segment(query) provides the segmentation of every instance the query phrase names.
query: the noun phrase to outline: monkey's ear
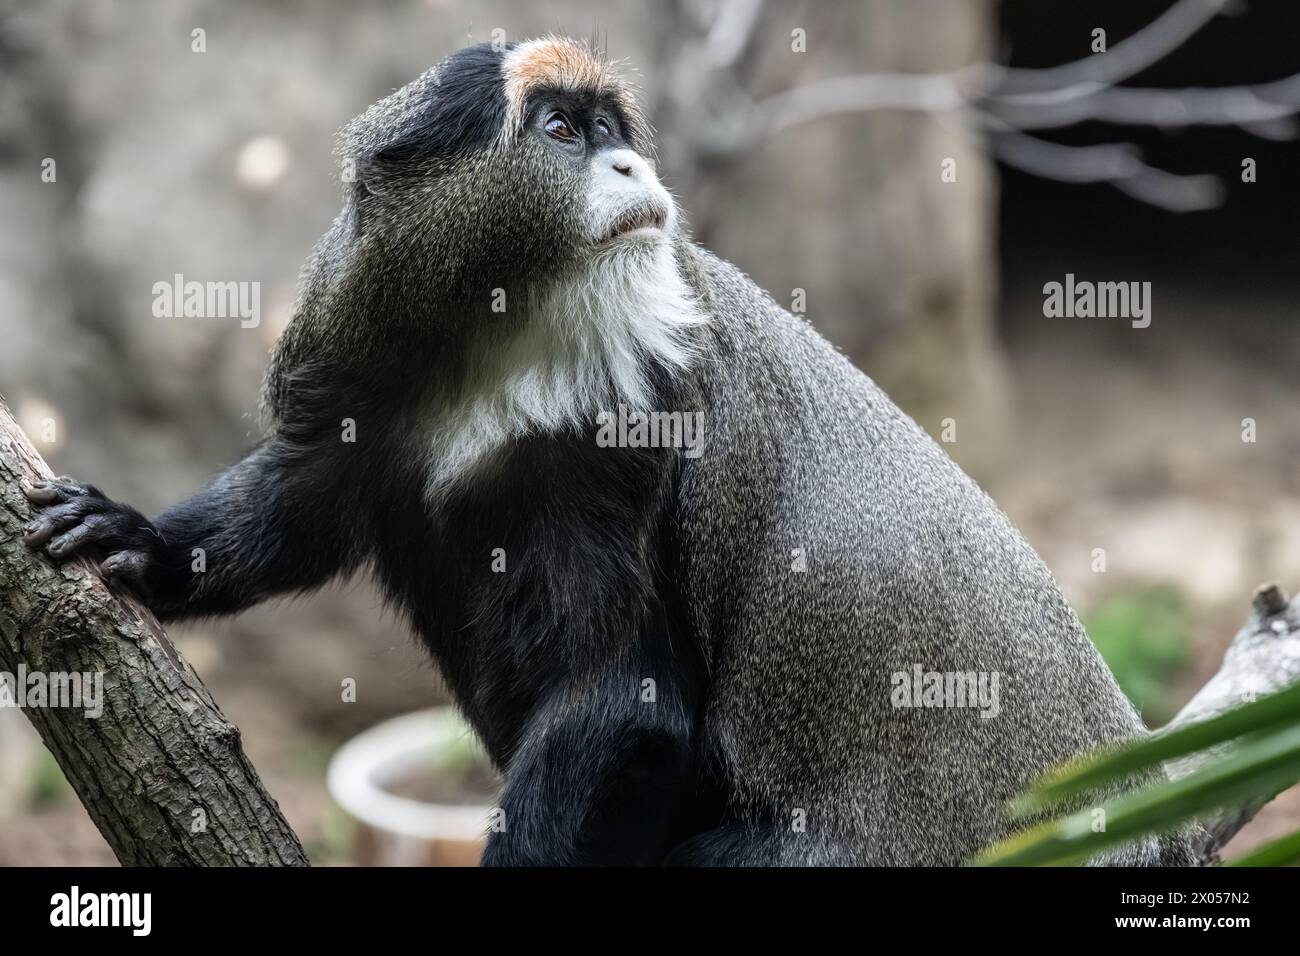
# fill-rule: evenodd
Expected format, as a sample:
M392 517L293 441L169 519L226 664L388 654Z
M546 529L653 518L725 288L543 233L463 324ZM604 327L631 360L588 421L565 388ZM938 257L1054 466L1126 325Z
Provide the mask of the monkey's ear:
M373 156L358 158L355 162L355 177L353 181L353 189L360 195L385 195L384 180L382 166L375 161Z
M385 145L373 153L368 160L371 165L380 170L395 171L407 166L428 153L427 146L415 136L406 136Z
M436 150L432 149L428 137L418 129L412 129L401 135L393 138L374 149L358 155L356 159L356 182L367 192L381 196L395 184L436 175L442 158Z
M398 180L418 174L414 167L419 156L419 150L415 144L408 142L395 142L376 151L357 156L354 160L355 186L360 192L381 196L386 195Z

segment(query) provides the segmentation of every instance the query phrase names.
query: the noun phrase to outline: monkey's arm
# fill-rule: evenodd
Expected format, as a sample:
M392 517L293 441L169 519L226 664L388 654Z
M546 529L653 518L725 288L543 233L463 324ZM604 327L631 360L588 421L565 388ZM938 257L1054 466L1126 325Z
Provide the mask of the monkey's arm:
M674 815L692 788L690 722L680 700L666 699L662 688L658 702L642 701L642 676L629 667L606 672L577 697L571 687L557 689L544 703L508 767L507 784L501 800L502 828L490 834L483 865L646 865L660 863L667 852Z
M150 521L135 509L107 498L97 488L64 478L38 484L26 492L30 501L46 509L27 526L27 544L44 548L55 561L82 554L102 560L101 569L108 579L130 586L162 620L235 612L276 594L314 587L358 562L350 550L347 520L356 513L342 498L341 466L323 454L314 456L280 438L272 438L212 481L206 488Z

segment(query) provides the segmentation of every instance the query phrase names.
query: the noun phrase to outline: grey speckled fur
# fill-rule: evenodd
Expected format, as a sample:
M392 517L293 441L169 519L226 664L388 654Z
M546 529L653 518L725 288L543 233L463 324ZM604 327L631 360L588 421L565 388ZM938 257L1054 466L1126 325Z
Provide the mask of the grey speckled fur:
M820 840L820 862L957 865L1005 832L1001 807L1038 773L1092 747L1146 733L1042 561L985 493L869 379L802 321L784 310L736 268L695 247L683 244L681 256L712 314L712 357L700 375L709 438L704 456L685 463L681 499L685 586L698 632L710 635L715 685L708 719L726 774L755 806L778 807L778 817L805 810L806 832L779 826L764 853L768 862L809 861L809 840ZM986 720L974 709L892 707L890 676L917 664L928 670L1000 673L1001 713ZM1182 837L1168 837L1120 849L1102 862L1192 864L1191 849ZM802 549L807 571L793 571L793 550Z

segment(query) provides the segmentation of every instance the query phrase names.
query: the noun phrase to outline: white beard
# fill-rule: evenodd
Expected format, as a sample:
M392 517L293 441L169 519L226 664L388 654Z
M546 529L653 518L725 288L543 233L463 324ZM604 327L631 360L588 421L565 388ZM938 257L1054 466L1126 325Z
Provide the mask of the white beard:
M707 320L678 272L670 241L664 238L655 241L637 240L637 246L618 245L593 255L583 270L538 288L525 305L527 314L518 333L503 342L479 346L463 388L456 395L444 396L431 417L427 495L434 502L509 441L531 434L555 433L576 428L599 412L624 404L630 411L654 412L650 367L657 363L673 374L686 371L695 357L689 330Z

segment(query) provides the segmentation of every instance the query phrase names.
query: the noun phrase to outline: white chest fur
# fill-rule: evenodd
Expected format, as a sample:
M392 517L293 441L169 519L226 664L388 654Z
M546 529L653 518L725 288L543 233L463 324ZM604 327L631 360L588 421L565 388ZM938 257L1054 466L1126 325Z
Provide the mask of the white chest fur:
M593 419L596 413L623 404L631 410L654 411L649 370L655 363L674 373L688 369L693 358L689 329L706 320L678 271L669 241L663 240L652 245L613 249L592 257L586 270L537 290L524 307L527 311L518 331L503 341L478 347L463 385L456 394L441 397L428 417L428 462L426 495L434 501L511 441L530 434L556 433Z

